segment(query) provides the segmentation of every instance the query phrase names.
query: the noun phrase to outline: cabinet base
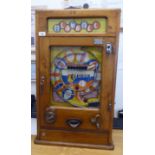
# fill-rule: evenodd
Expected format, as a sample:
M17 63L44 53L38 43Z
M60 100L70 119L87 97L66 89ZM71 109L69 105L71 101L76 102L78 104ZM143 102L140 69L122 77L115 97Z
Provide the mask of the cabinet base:
M43 140L39 140L36 138L35 137L34 143L36 144L51 145L65 146L74 147L80 147L87 148L98 149L113 150L114 149L114 145L112 144L106 145L102 145L96 144L98 145L92 144L88 144L78 143L64 142L50 141Z

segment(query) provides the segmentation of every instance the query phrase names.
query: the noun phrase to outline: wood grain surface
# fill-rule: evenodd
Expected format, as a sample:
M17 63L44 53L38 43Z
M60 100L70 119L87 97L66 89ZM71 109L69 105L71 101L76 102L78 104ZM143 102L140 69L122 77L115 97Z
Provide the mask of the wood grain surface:
M122 155L123 153L123 130L113 130L113 139L115 147L115 149L113 150L109 150L91 149L81 148L71 147L53 146L46 145L42 145L34 144L34 141L35 137L36 136L32 135L32 140L31 147L32 155Z
M117 66L118 44L120 28L120 9L109 9L101 10L103 9L89 10L72 10L56 10L36 11L36 45L37 57L36 62L37 78L36 76L37 84L37 134L36 143L56 144L61 143L61 145L79 145L83 146L87 145L88 147L99 148L113 149L112 131L114 106L116 74ZM79 110L72 108L68 107L65 109L61 107L56 106L52 106L54 102L52 97L51 76L50 72L51 68L51 57L50 53L53 46L97 46L102 48L102 53L101 60L102 58L101 69L101 77L105 77L101 81L101 85L100 106L95 110L85 108ZM76 34L68 33L68 35L59 33L53 34L48 31L47 19L64 18L68 19L77 18L106 18L107 20L106 32L98 34L93 34L89 33L85 34L79 33ZM80 122L84 122L76 129L67 124L68 120L74 120L72 119L80 120ZM54 119L54 123L49 125L46 116L47 115L49 107L55 116ZM110 43L112 46L112 50L111 54L106 53L107 45ZM98 120L95 119L95 125L91 123L92 118L96 118L98 115ZM94 41L99 39L101 43L95 43ZM76 153L76 150L73 149L70 154ZM65 150L70 152L68 148L64 147ZM45 36L39 34L43 32ZM55 150L65 152L60 149Z

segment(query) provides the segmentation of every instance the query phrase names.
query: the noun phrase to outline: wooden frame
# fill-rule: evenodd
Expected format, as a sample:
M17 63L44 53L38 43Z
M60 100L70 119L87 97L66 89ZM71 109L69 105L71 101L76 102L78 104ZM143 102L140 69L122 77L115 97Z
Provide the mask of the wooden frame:
M113 149L114 147L112 140L112 130L113 118L114 104L115 88L116 74L117 60L118 40L118 36L120 29L119 24L120 14L120 10L114 9L116 10L60 10L38 11L36 13L36 18L37 26L36 24L37 52L37 116L38 120L37 125L37 136L35 142L42 144L50 144L75 146L96 148L109 149ZM51 46L103 46L103 54L102 73L104 78L101 84L102 87L101 102L99 109L90 109L57 107L53 106L53 110L56 111L59 120L53 125L47 123L44 118L46 109L50 104L50 97L49 92L51 92L49 82L50 84L50 77L49 73L50 67L50 54L49 56ZM99 34L49 34L47 30L47 18L63 18L74 18L79 17L83 18L88 17L106 17L108 20L107 30L105 33ZM77 129L72 129L66 126L63 122L69 117L73 117L73 116L81 119L84 123ZM105 49L105 44L98 45L94 45L94 39L98 39L104 42L109 42L113 44L113 52L109 55L106 54ZM89 123L90 118L97 114L100 113L101 117L101 126L98 130L95 126L91 126ZM41 76L45 75L45 81L43 94L41 94ZM44 32L44 36L39 36L39 32ZM63 138L66 137L66 139Z

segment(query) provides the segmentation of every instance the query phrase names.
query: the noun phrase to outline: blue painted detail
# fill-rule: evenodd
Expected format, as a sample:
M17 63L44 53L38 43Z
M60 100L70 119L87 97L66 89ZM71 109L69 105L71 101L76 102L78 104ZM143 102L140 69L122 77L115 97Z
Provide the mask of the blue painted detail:
M63 83L59 83L55 86L54 90L56 91L60 89L63 85Z
M74 91L73 90L68 88L68 89L63 90L62 95L64 100L71 100L74 96Z
M73 81L74 84L78 84L80 82L78 81L85 80L83 81L88 82L93 80L96 78L94 76L90 77L88 76L90 75L86 76L84 75L82 78L81 74L79 78L78 74ZM65 84L69 84L70 82L68 80L68 76L62 76L62 79Z
M55 26L54 24L53 30L56 32L60 32L61 30L61 29L60 25L56 24Z
M87 29L88 23L86 21L82 21L81 24L82 29Z
M65 84L69 84L68 80L68 76L63 76L62 74L62 79Z
M71 29L75 29L76 25L77 25L75 21L71 21L69 24L71 28Z
M61 70L66 68L67 66L65 60L60 58L56 58L58 59L55 59L55 64L56 68Z

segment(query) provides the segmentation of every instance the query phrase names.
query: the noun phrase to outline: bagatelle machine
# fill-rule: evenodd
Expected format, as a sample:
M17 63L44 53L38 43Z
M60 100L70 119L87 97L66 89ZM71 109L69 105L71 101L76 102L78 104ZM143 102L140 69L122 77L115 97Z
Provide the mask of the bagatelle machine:
M118 38L120 28L119 27L120 10L73 10L60 10L36 11L37 60L37 127L37 136L35 142L41 144L49 144L75 146L96 148L109 149L113 149L114 147L112 140L112 126L114 103L117 60Z

